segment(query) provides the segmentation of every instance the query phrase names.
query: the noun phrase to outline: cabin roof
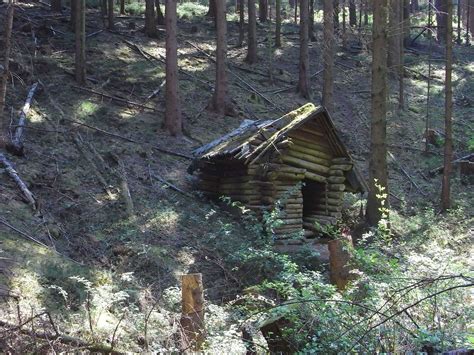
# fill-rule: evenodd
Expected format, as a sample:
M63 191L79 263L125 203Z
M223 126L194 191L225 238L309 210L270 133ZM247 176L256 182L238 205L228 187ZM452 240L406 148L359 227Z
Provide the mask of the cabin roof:
M203 146L193 151L194 157L198 160L212 160L216 158L226 158L239 160L248 165L258 163L262 157L272 150L277 150L277 144L285 140L290 132L295 130L307 122L313 120L319 120L328 135L328 140L335 157L346 157L352 160L350 155L343 143L339 137L334 124L327 110L322 106L317 106L309 103L275 120L244 120L238 128L223 136L218 138ZM362 192L367 190L367 185L355 166L352 178L357 186L357 190ZM256 140L262 143L255 145Z

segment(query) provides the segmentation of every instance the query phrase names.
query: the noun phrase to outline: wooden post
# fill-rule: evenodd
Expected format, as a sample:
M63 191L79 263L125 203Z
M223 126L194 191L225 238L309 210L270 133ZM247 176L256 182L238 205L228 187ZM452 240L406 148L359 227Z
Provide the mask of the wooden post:
M192 274L182 275L182 310L181 325L183 329L183 340L182 342L183 350L190 349L197 351L199 350L204 340L205 335L204 324L204 300L203 291L202 274L198 273Z
M349 263L350 259L350 248L353 248L352 237L348 234L343 234L341 238L329 241L328 246L330 257L330 277L331 283L335 284L340 291L344 290L347 284L351 279Z

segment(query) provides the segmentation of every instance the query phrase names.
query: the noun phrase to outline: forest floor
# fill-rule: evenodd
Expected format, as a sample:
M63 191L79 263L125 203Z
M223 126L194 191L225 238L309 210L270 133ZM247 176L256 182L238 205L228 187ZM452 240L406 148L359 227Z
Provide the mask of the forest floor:
M163 148L189 156L193 149L239 126L243 119L273 119L306 103L295 91L298 74L298 27L289 22L284 24L283 48L273 49L269 41L270 25L258 25L260 63L250 66L244 62L246 48L236 48L238 29L236 21L229 21L230 93L238 113L236 117L219 117L206 110L213 86L215 35L212 21L185 12L179 23L179 59L180 73L180 92L185 138L171 138L163 128L165 104L163 90L153 99L146 99L164 81L164 30L160 28L158 39L147 39L141 31L143 20L133 17L118 17L115 32L105 31L98 11L90 10L87 17L87 38L88 89L145 105L145 109L123 103L77 88L72 75L74 67L74 34L69 30L68 16L54 15L41 3L19 3L14 25L13 73L7 101L14 123L31 84L39 80L42 88L35 96L25 135L25 157L8 156L37 198L39 206L35 212L22 200L14 184L3 174L0 184L0 220L26 233L48 247L26 240L4 224L0 225L0 248L4 262L0 266L0 281L21 297L20 308L31 313L47 309L54 313L58 302L63 301L62 314L54 314L63 327L79 329L86 324L72 298L84 299L91 290L102 296L102 316L98 309L95 336L109 338L120 318L115 307L127 296L139 309L129 311L128 320L132 325L163 296L171 311L179 309L177 288L180 273L203 272L207 299L217 314L247 286L265 277L236 259L235 264L241 266L236 272L229 265L228 254L251 241L251 234L240 215L223 205L207 201L194 191L192 177L186 172L191 160L164 153ZM441 183L440 175L431 177L428 172L442 164L442 146L431 146L428 154L424 153L428 56L428 39L422 36L406 52L405 109L397 110L397 82L392 83L388 121L390 185L390 204L400 216L414 216L426 209L437 210ZM332 116L341 135L358 165L367 177L370 116L370 55L367 51L369 33L355 30L348 34L346 49L338 42L335 63L335 111ZM474 135L474 51L470 47L456 46L453 80L455 96L454 120L455 158L472 152ZM431 101L429 108L430 126L442 135L444 122L443 49L433 42ZM117 166L117 159L123 163L135 210L135 217L127 217L120 192L120 181L111 168L101 169L107 184L108 194L98 180L95 170L78 150L74 136L100 167ZM322 82L321 27L316 25L317 42L310 43L311 94L313 102L320 102ZM472 220L474 212L472 187L461 184L456 174L453 180L453 200L462 220ZM125 348L138 351L142 341L140 328L118 336L136 340ZM14 302L6 302L0 313L3 319L13 319ZM163 334L155 335L163 341L171 337L173 326L171 320ZM158 175L188 194L177 192L159 180ZM351 207L348 213L357 216L358 207ZM325 266L317 263L314 267L324 271ZM0 6L0 15L4 15L5 6ZM24 351L33 349L29 343Z

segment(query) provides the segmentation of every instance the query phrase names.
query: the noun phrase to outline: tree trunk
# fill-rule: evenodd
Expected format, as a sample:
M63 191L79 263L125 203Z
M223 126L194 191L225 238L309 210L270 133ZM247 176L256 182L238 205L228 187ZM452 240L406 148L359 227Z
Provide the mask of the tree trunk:
M462 4L461 0L458 0L457 3L457 37L456 42L459 46L462 42L461 36L462 12Z
M444 158L444 165L442 183L441 203L443 211L448 210L451 206L450 182L452 170L453 147L452 136L452 115L453 103L452 80L452 74L453 48L452 39L453 41L452 26L453 6L451 1L447 1L446 8L447 12L446 21L446 62L445 85L445 135Z
M237 47L242 47L243 45L245 33L245 0L238 0L239 8L239 34Z
M76 24L76 10L77 6L75 5L75 1L77 0L71 0L71 8L70 17L70 21L69 25L72 32L75 32ZM104 0L106 1L108 0Z
M347 39L346 12L346 0L342 0L342 47L345 49L347 46Z
M411 7L412 13L416 12L420 10L419 1L417 0L411 0Z
M404 75L405 71L404 66L404 35L403 37L398 29L398 36L397 34L398 44L398 52L399 56L398 65L399 94L398 100L398 104L399 110L403 110L404 106ZM402 28L403 24L403 3L399 2L396 6L397 6L397 11L399 27L397 28Z
M294 5L295 3L294 10L294 23L297 24L298 20L298 1L300 0L295 0Z
M400 31L402 24L399 17L399 10L401 1L397 0L389 0L389 14L388 37L388 46L387 65L389 74L393 77L398 76L400 61Z
M349 0L349 25L352 27L356 27L357 25L357 17L356 8L356 4L355 0Z
M62 1L60 0L51 0L51 11L56 12L62 12Z
M156 25L155 10L155 1L153 0L145 0L145 6L146 4L145 13L145 33L148 37L155 38L157 37L158 33Z
M259 0L259 21L262 22L266 22L268 18L268 0Z
M11 47L11 42L12 32L14 13L14 0L9 0L8 6L6 12L6 17L4 31L4 40L3 63L3 72L1 76L0 95L0 144L6 127L7 120L5 119L4 112L6 96L8 79L9 79L9 66Z
M281 16L281 0L276 0L275 11L276 9L276 18L275 37L275 47L279 48L282 45L281 40L281 25L282 21Z
M218 0L209 0L209 7L208 11L206 15L208 17L215 18L216 16L216 1Z
M466 22L466 44L469 45L470 43L470 37L474 37L474 4L472 0L466 0L467 2L466 7L467 5Z
M114 28L114 0L108 0L108 28L109 30L113 30Z
M309 77L308 73L309 69L309 64L308 41L309 37L308 32L309 8L308 0L300 0L300 49L299 72L299 80L297 90L304 98L308 99L310 98L309 89Z
M185 334L182 349L187 351L199 352L201 346L204 341L205 337L204 308L205 307L202 274L188 274L182 276L182 316L180 321L182 329ZM221 0L217 2L222 2Z
M166 26L166 102L165 127L170 133L173 136L182 135L182 123L178 92L178 73L177 50L177 0L166 0L165 22Z
M339 0L333 0L333 14L334 18L333 21L334 27L335 29L339 29L339 10L340 12L339 4Z
M309 0L309 37L312 43L317 41L317 38L314 31L314 1L316 0Z
M333 0L324 0L323 3L324 38L323 59L323 68L324 66L323 77L322 102L331 114L333 111L333 77L334 55L334 31Z
M369 12L369 0L363 0L364 4L364 26L368 26Z
M101 0L101 14L103 17L107 16L108 11L107 10L107 0Z
M410 28L411 24L410 17L410 0L402 0L404 5L403 6L403 27L404 45L405 47L409 47L411 43Z
M257 50L256 27L256 11L255 0L248 0L248 50L246 60L249 64L253 64L257 62Z
M155 0L156 16L156 21L157 25L165 25L165 20L160 4L160 0Z
M376 196L382 193L388 195L388 176L386 156L387 155L386 134L387 92L387 7L387 0L379 0L373 2L373 39L372 78L372 91L371 95L372 99L371 119L369 177L369 192L367 206L367 221L371 226L376 226L382 217L382 208L387 208L388 198L383 200ZM379 187L384 188L383 192L379 191Z
M437 38L438 42L442 42L442 43L446 40L447 18L447 3L451 0L436 0L435 4L436 12L437 34Z
M80 85L86 85L86 70L85 47L85 8L85 0L75 0L75 10L76 14L75 18L76 22L75 27L75 76L76 82Z
M216 1L216 30L217 34L216 57L216 81L214 93L209 106L209 109L221 115L229 114L233 113L232 105L228 96L227 63L227 32L226 9L226 4L222 1Z
M125 15L125 0L120 0L120 13L121 15Z

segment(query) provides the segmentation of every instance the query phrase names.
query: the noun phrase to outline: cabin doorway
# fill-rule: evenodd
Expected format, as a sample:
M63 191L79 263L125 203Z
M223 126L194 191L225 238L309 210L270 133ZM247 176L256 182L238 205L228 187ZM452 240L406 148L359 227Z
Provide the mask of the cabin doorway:
M322 215L321 206L325 206L326 190L326 185L323 183L317 182L310 180L304 179L304 184L302 188L303 204L303 227L305 230L313 232L313 237L318 230L315 225L318 220L318 216Z

